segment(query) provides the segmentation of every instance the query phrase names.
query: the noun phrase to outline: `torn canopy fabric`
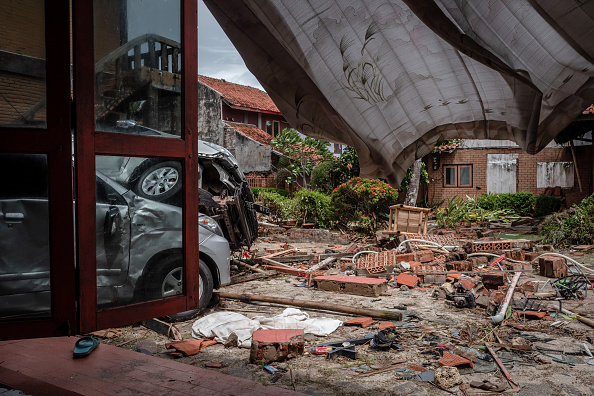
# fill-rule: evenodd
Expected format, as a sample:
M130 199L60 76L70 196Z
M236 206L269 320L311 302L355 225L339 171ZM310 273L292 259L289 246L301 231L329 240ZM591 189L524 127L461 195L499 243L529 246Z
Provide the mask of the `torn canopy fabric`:
M392 0L331 0L205 0L206 4L240 53L251 72L256 76L288 121L305 135L354 146L358 152L362 177L383 177L396 187L414 160L428 154L439 141L452 138L511 139L532 155L542 149L583 110L594 102L594 41L589 39L594 15L594 3L575 0L556 2L541 0L438 0L434 1Z

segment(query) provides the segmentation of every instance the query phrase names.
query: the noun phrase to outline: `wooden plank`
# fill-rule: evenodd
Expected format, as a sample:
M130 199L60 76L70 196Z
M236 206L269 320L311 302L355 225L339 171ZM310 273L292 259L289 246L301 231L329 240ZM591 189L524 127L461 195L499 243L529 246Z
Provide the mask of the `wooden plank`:
M231 280L230 285L247 282L249 281L268 278L274 276L278 275L277 271L273 270L269 270L267 271L263 271L259 273L250 274L248 275L231 278Z
M342 252L338 253L318 254L303 255L299 255L283 257L276 257L276 261L280 263L294 262L307 261L314 259L315 257L319 257L323 260L329 257L334 257L338 258L347 257L352 257L355 253Z

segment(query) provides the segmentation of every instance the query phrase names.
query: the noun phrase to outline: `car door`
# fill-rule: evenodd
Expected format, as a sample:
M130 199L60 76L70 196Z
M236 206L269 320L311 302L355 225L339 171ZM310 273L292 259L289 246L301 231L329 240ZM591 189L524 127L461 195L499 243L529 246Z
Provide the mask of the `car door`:
M96 177L96 249L97 271L97 286L101 287L122 285L126 281L130 259L129 255L130 241L130 223L129 208L127 202L121 194L100 177Z
M33 154L5 154L0 156L0 168L10 176L10 181L5 184L6 188L0 188L0 320L38 318L49 316L51 307L50 286L50 249L47 162L45 155Z

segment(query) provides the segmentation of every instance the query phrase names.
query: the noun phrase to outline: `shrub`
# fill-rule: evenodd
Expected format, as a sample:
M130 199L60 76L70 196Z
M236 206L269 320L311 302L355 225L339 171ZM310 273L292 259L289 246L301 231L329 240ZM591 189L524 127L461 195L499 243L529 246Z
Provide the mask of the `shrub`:
M311 221L317 223L318 226L322 228L330 228L332 225L332 212L330 208L331 197L329 196L317 191L303 189L294 194L295 207L294 205L296 217L303 222Z
M594 194L582 200L579 206L575 205L568 211L561 213L556 213L547 218L543 224L541 234L543 238L542 242L560 246L567 246L583 244L594 244Z
M488 210L501 210L510 209L520 216L527 216L534 212L533 210L535 199L533 194L528 192L518 192L516 193L492 194L487 194L483 195L477 199L477 203L480 208Z
M264 191L265 192L275 193L284 197L288 197L289 195L288 191L283 189L266 187L251 187L251 189L254 195L255 199L259 199L259 194Z
M469 197L465 199L455 197L447 202L446 206L442 208L438 208L435 212L436 222L439 228L454 228L463 224L471 224L474 222L481 222L494 220L501 221L510 221L516 218L514 210L510 209L485 209L478 206L477 200Z
M339 165L335 160L330 160L322 162L315 166L311 174L311 180L313 188L316 190L326 194L330 194L335 186L335 181L337 177L336 173L338 169Z
M273 192L264 191L260 191L258 198L263 205L267 206L270 210L270 215L273 221L280 221L288 219L293 218L295 214L295 202L287 197L281 195Z
M374 219L374 229L377 225L377 221L383 218L387 218L389 214L389 207L397 202L398 194L398 190L393 188L386 183L377 179L372 180L356 177L342 184L335 188L331 195L331 205L336 217L341 223L346 224L352 221L359 221L363 215Z
M547 216L559 210L561 206L561 200L557 197L545 195L541 195L535 199L534 208L534 214L538 217Z

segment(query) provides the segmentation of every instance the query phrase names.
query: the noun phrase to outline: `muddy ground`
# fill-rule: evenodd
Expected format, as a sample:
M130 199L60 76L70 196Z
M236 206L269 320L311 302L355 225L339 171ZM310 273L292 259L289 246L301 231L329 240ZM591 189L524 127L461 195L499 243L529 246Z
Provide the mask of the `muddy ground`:
M584 342L594 351L594 330L574 319L557 316L550 320L524 320L512 317L493 330L484 309L461 309L453 307L448 301L431 297L432 289L403 290L391 283L388 293L379 297L365 297L317 290L303 286L302 278L289 275L279 275L272 278L247 282L224 287L221 291L293 298L359 307L396 311L395 306L406 306L405 319L398 323L401 348L384 351L373 350L369 345L358 347L359 355L357 361L342 357L330 361L323 356L307 354L284 362L271 364L282 371L272 375L264 370L263 365L249 364L249 350L217 344L204 349L194 356L178 358L179 362L312 395L427 395L464 394L457 385L446 392L429 383L412 379L418 372L406 368L414 365L433 370L438 368L440 345L448 345L441 351L484 345L485 341L500 342L506 345L529 345L528 351L496 347L497 354L501 357L515 382L520 385L519 395L594 395L594 366L586 363L593 358L587 357L582 346ZM166 359L172 358L165 346L167 338L141 326L118 329L123 334L103 342L129 349L143 348L156 356ZM286 307L267 303L244 303L233 300L222 300L208 308L201 316L218 311L229 311L241 313L251 318L255 316L273 316L281 313ZM474 369L460 369L464 383L486 380L510 388L494 362L475 358ZM306 348L320 343L358 338L378 332L378 323L366 328L343 326L327 337L319 337L309 334L305 334ZM594 292L589 290L585 300L563 301L564 308L587 315L593 311ZM311 317L327 317L347 321L353 316L305 309ZM191 339L192 320L176 324L185 339ZM520 279L520 284L527 280L547 280L534 274L524 274ZM292 246L325 249L329 244L292 244ZM593 262L594 254L579 257L580 262ZM275 246L261 241L257 248L262 250ZM207 368L207 363L220 363L222 368ZM567 323L558 328L550 325L561 320ZM477 389L469 389L468 395ZM406 315L415 314L417 319Z

